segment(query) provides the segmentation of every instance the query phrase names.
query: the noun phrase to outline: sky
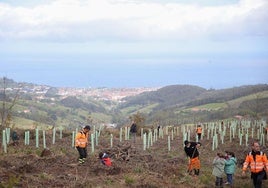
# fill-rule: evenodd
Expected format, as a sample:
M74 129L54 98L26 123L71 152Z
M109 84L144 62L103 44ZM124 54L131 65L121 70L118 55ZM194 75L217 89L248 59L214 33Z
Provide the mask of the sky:
M27 82L58 87L159 87L170 85L181 84L194 85L209 89L221 89L245 85L268 84L268 0L262 0L37 0L0 0L0 77L7 77L19 82Z

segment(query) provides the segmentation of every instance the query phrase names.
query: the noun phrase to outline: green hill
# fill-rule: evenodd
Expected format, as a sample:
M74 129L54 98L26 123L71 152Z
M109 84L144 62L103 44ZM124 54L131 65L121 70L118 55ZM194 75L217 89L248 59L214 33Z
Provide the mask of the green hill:
M155 91L145 92L135 96L125 98L118 102L110 100L99 100L82 94L78 96L70 96L64 97L58 94L60 88L56 88L47 86L40 86L30 83L17 83L8 78L5 86L0 78L0 106L1 118L4 107L6 109L11 106L17 91L19 96L10 114L10 125L25 124L26 127L37 126L44 126L49 127L53 126L76 127L87 122L92 124L109 123L115 123L119 125L123 125L129 121L129 117L139 113L144 117L146 125L154 124L157 121L163 124L169 124L192 123L200 121L210 121L222 119L232 118L237 115L244 116L248 118L268 118L268 84L250 85L218 90L208 90L197 86L187 85L172 85L161 88Z
M248 116L255 118L267 117L268 115L267 111L268 107L266 104L268 99L268 85L264 84L258 85L251 85L218 90L206 90L200 87L179 85L165 87L155 91L125 99L128 101L119 107L123 113L130 108L133 110L126 112L134 113L141 112L146 114L148 122L160 121L161 120L167 123L172 123L174 124L179 123L203 121L210 121L220 119L232 118L236 115ZM147 108L147 106L151 106L151 108Z

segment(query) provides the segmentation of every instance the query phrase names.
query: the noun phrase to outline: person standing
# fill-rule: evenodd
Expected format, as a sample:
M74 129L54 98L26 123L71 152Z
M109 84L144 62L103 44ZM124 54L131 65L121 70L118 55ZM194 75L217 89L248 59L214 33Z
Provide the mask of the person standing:
M202 132L202 128L200 124L198 124L196 131L198 137L198 141L202 140L201 139Z
M197 176L199 175L200 171L200 164L199 153L198 149L201 145L201 143L199 142L190 142L187 140L184 141L185 148L184 146L184 150L186 154L189 159L188 173L191 175L193 170L194 170L194 175Z
M243 176L245 176L245 173L249 165L251 173L251 178L253 182L254 188L261 188L262 186L262 181L263 179L267 179L267 177L266 173L268 173L268 162L266 154L261 151L260 146L258 141L254 141L252 144L252 151L248 153L243 164L242 173Z
M16 146L18 145L19 137L15 129L12 133L12 137L13 145Z
M132 124L130 128L131 137L134 143L136 142L136 136L137 130L137 126L135 122L136 121L132 121Z
M161 127L158 123L157 132L158 138L160 135L160 129Z
M79 154L79 164L83 164L85 162L87 155L87 148L89 135L90 127L89 125L88 125L84 127L81 131L76 134L75 143L75 147L76 147Z
M213 163L213 169L212 173L216 178L215 184L216 188L223 188L223 180L225 164L225 160L224 155L220 154L222 153L217 153L217 155L214 159L212 165Z
M233 187L233 175L235 172L236 167L237 163L237 160L234 153L232 152L230 152L226 151L226 157L224 171L227 176L227 182L224 184L229 185L231 186L229 187Z

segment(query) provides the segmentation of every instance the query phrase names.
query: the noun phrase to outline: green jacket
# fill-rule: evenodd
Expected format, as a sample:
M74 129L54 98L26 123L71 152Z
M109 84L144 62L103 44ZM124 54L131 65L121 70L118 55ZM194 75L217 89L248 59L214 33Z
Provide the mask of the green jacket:
M225 161L225 166L224 170L226 174L234 174L236 168L237 160L236 158L232 157L228 159Z

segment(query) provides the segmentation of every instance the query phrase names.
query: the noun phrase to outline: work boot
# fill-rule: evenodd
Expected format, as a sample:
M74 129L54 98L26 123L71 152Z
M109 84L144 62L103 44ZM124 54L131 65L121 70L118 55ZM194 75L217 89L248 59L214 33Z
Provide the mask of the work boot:
M191 170L186 171L190 174L188 175L192 175L192 170Z

